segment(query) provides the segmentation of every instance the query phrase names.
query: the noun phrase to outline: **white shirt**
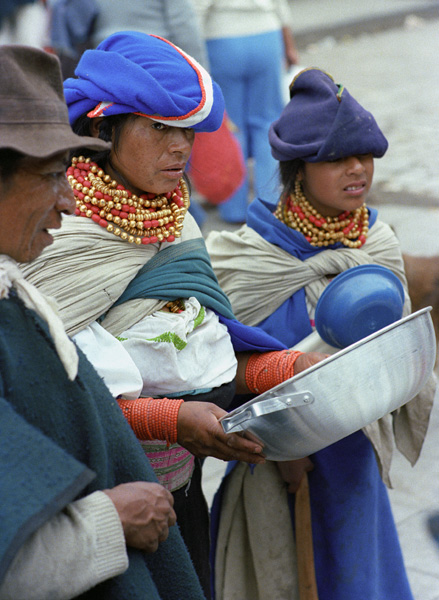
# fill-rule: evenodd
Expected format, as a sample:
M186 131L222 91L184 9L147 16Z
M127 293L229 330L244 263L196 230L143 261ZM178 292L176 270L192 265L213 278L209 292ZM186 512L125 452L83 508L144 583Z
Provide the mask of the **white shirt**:
M222 325L214 312L201 306L195 297L185 300L185 310L179 314L160 310L131 327L116 338L95 322L77 334L73 338L87 356L114 396L132 399L142 396L172 396L183 395L196 391L206 391L233 380L237 370L237 359L226 327Z

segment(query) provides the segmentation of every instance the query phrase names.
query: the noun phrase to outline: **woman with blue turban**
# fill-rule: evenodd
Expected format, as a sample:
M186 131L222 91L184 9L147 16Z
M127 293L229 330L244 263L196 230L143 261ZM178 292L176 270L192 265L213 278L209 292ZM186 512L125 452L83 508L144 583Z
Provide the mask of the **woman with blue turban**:
M263 462L260 445L235 435L226 437L219 422L237 390L244 392L268 389L323 357L319 353L312 355L288 351L284 345L261 330L249 328L235 320L230 304L217 282L200 231L188 211L190 201L188 184L184 172L197 131L211 132L220 127L225 106L220 88L196 61L166 39L136 32L114 33L93 50L86 51L78 63L74 77L65 81L64 89L72 127L77 134L112 142L109 151L91 152L86 146L72 157L66 174L76 199L76 215L64 217L62 230L54 234L54 242L34 264L24 267L25 276L49 296L55 297L65 328L86 353L118 402L144 449L160 482L173 494L178 523L207 597L210 589L208 509L201 488L201 458L210 455L226 460L237 458L256 463Z
M276 205L258 198L250 205L246 224L236 232L212 232L206 242L217 278L230 299L235 315L245 324L259 327L289 347L332 351L321 341L315 345L314 309L323 290L336 275L355 265L375 263L393 270L405 288L404 315L411 311L400 246L391 228L377 219L377 210L366 207L366 198L372 182L374 158L382 158L389 145L371 113L364 109L343 86L336 84L330 75L316 67L300 71L290 86L290 101L270 128L269 139L273 156L278 160L283 191ZM400 410L301 461L257 465L252 474L245 464L235 465L224 480L214 508L220 515L216 553L216 599L229 598L232 589L237 597L298 599L295 541L290 527L286 527L303 472L308 471L317 592L320 600L354 600L361 599L412 600L385 484L390 485L389 472L394 444L413 465L417 460L423 443L433 399L433 381L423 391ZM236 559L246 553L243 563Z

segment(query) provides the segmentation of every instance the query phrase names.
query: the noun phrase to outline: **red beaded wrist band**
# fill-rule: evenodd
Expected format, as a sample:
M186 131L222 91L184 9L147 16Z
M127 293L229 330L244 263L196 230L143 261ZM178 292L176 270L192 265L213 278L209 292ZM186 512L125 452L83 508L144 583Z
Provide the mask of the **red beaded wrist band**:
M150 398L139 398L134 400L130 400L118 399L119 406L138 439L143 440L165 440L169 445L177 442L177 421L179 408L184 401L180 399L174 399L162 398L158 399Z
M276 351L259 354L259 353L252 354L246 366L245 377L246 384L250 391L259 394L264 392L294 376L294 364L297 358L303 353L299 351L289 350Z

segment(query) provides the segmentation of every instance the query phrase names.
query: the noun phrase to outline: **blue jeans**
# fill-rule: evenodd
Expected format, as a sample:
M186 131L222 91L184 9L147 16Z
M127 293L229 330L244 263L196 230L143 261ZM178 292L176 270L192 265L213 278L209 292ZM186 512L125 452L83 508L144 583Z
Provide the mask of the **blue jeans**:
M254 190L256 195L266 200L274 202L278 198L277 161L272 157L268 139L268 132L270 124L279 117L284 105L283 97L281 89L283 65L283 43L281 30L256 35L208 40L207 45L209 55L211 75L220 86L224 94L226 109L230 118L238 128L237 136L246 159L250 158L254 159ZM227 201L218 207L223 219L230 222L244 221L249 197L249 183L247 177L239 190Z

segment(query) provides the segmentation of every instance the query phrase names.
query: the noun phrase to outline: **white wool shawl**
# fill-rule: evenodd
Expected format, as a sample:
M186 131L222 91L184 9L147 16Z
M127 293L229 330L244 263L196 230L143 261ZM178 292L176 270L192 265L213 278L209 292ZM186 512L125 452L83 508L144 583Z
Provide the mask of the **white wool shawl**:
M323 290L329 282L327 276L334 276L356 265L375 263L387 267L397 275L403 285L406 298L403 314L410 314L410 302L402 257L398 241L390 227L378 220L370 230L366 243L361 249L353 249L345 248L324 250L303 261L293 256L283 249L268 242L251 228L245 225L236 232L212 232L208 237L206 242L214 270L221 286L230 299L235 316L247 325L256 325L269 316L297 291L304 287L308 301L314 308Z
M133 244L121 239L87 218L65 215L61 229L53 231L54 243L45 249L38 259L29 264L20 265L26 278L45 294L55 299L61 318L69 335L73 335L106 313L120 296L137 273L151 258L168 245L167 243L142 245ZM112 331L107 322L110 318L111 310L103 326L115 335L140 320L141 316L136 310L132 310L133 302L149 308L145 311L150 314L165 304L165 302L140 300L124 303L117 313L126 320L115 325L117 331ZM200 231L190 214L186 214L182 240L201 236Z

